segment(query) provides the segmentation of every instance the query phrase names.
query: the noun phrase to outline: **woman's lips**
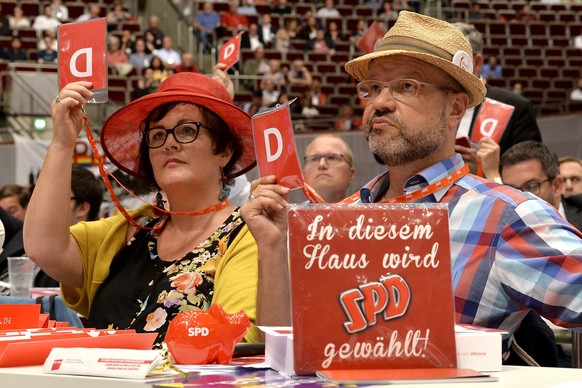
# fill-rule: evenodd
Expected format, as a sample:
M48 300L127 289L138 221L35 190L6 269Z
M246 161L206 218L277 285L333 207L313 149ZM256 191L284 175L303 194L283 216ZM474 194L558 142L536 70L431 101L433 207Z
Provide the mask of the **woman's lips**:
M165 161L164 166L179 164L183 164L186 163L182 160L175 158L170 158Z

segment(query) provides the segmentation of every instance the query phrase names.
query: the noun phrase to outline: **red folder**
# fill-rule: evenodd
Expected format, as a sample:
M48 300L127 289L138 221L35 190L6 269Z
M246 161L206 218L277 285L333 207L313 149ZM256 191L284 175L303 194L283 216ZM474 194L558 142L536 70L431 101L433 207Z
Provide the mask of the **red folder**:
M150 349L158 333L137 333L133 330L119 330L71 329L67 328L63 329L54 329L41 329L37 331L28 331L4 333L0 333L0 367L9 367L35 365L42 365L53 347L68 348L76 347L95 348L119 348L145 350Z

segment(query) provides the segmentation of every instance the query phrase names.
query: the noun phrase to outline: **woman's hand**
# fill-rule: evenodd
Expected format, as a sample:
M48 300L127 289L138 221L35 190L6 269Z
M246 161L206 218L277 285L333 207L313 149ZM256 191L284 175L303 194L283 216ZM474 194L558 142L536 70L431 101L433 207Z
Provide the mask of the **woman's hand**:
M235 93L234 90L234 85L232 81L226 71L226 65L222 63L217 63L213 68L213 74L212 78L218 82L226 88L230 95L233 100Z
M286 250L287 218L286 210L289 188L276 184L276 176L268 176L259 178L251 183L251 195L246 203L242 206L241 211L242 216L254 236L260 251L263 246L273 247L281 243Z
M251 196L241 209L242 216L254 237L258 247L259 261L257 296L257 325L272 326L287 326L291 324L289 274L287 244L287 215L286 210L289 188L276 184L276 176L266 176L253 181L251 185Z
M53 142L58 142L73 147L82 128L84 114L83 109L84 104L93 97L93 92L88 89L92 86L92 82L81 81L66 84L51 104L51 112L54 130L53 135Z

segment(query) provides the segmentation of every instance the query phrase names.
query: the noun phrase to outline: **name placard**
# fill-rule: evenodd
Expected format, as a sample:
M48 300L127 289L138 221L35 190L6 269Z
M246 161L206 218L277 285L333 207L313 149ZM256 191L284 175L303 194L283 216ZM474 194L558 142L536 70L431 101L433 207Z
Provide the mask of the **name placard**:
M456 367L453 299L451 277L450 250L447 206L443 204L374 204L356 206L332 207L325 205L306 205L292 206L288 212L294 346L294 368L296 374L310 374L317 370L405 368L447 368Z
M39 327L40 308L40 304L5 304L0 306L0 330L17 329L22 329L35 328Z

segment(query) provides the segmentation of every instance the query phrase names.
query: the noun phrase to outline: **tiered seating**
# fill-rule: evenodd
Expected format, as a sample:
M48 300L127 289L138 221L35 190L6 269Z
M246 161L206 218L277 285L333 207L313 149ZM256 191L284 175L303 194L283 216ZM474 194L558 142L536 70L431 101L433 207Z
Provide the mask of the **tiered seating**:
M567 94L581 74L582 62L582 50L571 47L574 36L582 34L582 4L552 5L533 1L529 2L533 10L537 12L539 21L525 24L517 22L500 22L501 18L512 19L517 11L525 4L525 0L509 2L502 0L478 0L483 12L489 19L478 21L471 21L485 36L484 55L497 55L503 67L504 79L490 81L503 87L510 87L516 82L522 82L527 93L541 113L544 104L556 102L559 89L563 102L567 101ZM345 42L336 47L337 53L332 56L314 53L305 53L305 41L294 40L288 54L271 49L265 51L266 58L281 60L283 65L289 66L294 59L303 59L314 75L320 79L328 96L328 104L323 107L323 114L330 114L333 107L346 103L358 106L354 84L345 73L344 64L353 57L362 54ZM334 20L345 34L355 29L358 22L363 19L370 25L375 18L372 9L363 6L365 0L335 0L342 18L327 19L326 23ZM112 100L128 99L128 93L123 97L120 89L132 90L139 76L135 70L129 77L121 78L111 75ZM295 9L293 14L284 16L272 15L274 25L283 26L288 18L300 18L306 11L318 8L312 2L304 0L297 2L288 2ZM472 0L451 0L450 5L454 8L453 17L464 18ZM22 0L26 15L34 17L41 12L41 2L30 0ZM78 0L65 1L72 19L83 13L85 3ZM20 32L23 38L31 38L25 42L31 53L35 53L36 48L32 49L32 41L35 37L34 29ZM241 103L249 101L252 97L247 91L240 91L235 99ZM4 13L9 14L14 6L14 1L0 0ZM125 23L119 30L126 28L137 34L141 30L138 23ZM214 8L219 13L227 10L229 2L214 2ZM266 3L255 4L259 15L270 11L270 5ZM252 57L252 52L242 50L242 63ZM114 0L98 0L105 10ZM301 87L290 91L292 95L297 96L304 91ZM0 38L0 46L6 47L8 40ZM258 20L258 16L252 16L253 21Z
M582 49L573 47L573 39L582 34L582 4L548 4L530 0L529 5L537 13L538 21L524 23L511 20L513 12L519 11L526 1L517 1L511 2L494 0L489 2L478 0L487 18L474 23L477 29L483 33L485 40L484 54L486 58L490 55L496 55L502 64L504 80L490 80L490 83L508 88L516 82L520 82L524 85L525 95L531 99L539 113L546 113L562 112L568 103L569 95L578 78L582 77ZM467 8L466 0L453 0L450 5L456 10L452 13L458 15ZM502 19L509 20L503 23Z

